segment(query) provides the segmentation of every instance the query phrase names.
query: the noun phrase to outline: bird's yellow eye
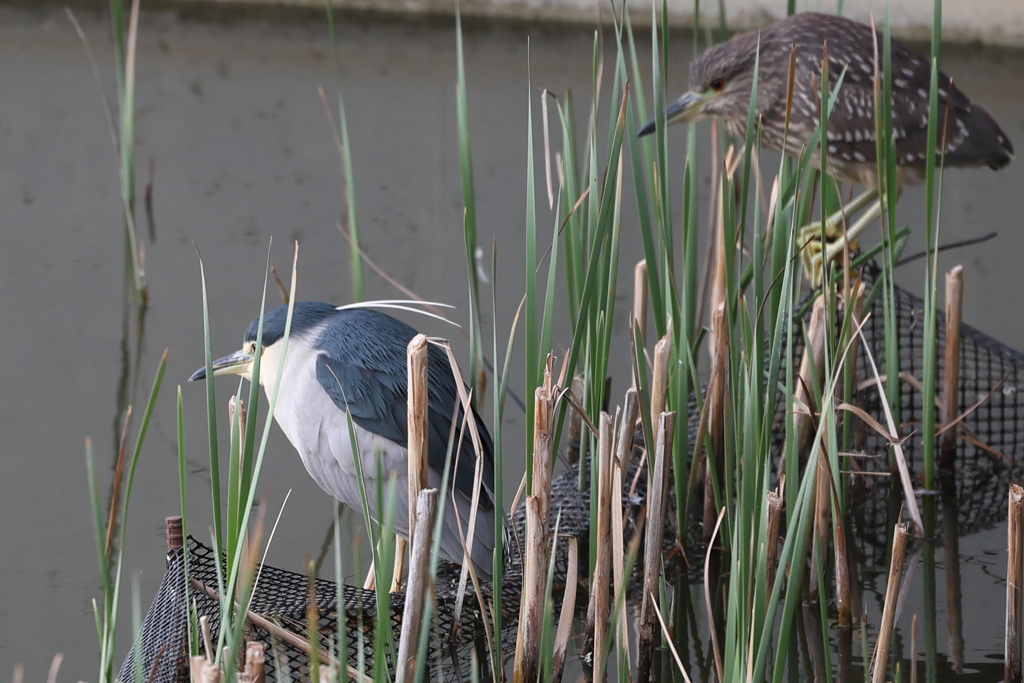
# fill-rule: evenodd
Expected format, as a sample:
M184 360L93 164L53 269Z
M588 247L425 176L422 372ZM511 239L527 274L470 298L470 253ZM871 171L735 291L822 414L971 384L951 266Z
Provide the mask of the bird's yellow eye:
M714 79L710 84L711 89L717 92L721 91L724 87L725 83L723 79Z

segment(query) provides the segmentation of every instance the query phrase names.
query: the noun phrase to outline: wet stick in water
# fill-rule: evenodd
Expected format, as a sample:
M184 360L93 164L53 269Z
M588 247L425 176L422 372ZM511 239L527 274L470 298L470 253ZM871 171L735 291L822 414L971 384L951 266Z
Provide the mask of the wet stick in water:
M947 633L947 649L949 661L955 673L962 674L965 662L965 644L963 632L963 598L959 544L960 537L959 524L960 505L957 492L957 485L953 476L940 476L940 502L942 509L942 529L946 591Z
M1022 679L1021 648L1024 629L1024 611L1022 611L1022 585L1024 585L1024 488L1015 484L1010 487L1009 496L1007 533L1008 547L1006 590L1006 605L1004 669L1004 682L1009 683L1019 683Z
M942 404L942 425L945 429L956 420L959 412L959 374L960 366L962 305L963 299L963 266L957 265L946 274L946 318L945 361ZM948 428L942 435L940 458L940 469L952 473L955 467L957 428Z
M900 521L895 527L890 566L881 626L876 644L872 674L872 683L884 683L886 674L899 593L902 578L904 558L909 535L908 524Z

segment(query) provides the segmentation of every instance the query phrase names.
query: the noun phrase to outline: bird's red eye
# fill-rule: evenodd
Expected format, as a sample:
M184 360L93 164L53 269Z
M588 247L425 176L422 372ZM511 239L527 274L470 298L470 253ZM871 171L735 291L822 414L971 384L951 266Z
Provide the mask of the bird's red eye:
M715 91L720 91L724 88L725 82L721 79L714 79L710 84L710 88Z

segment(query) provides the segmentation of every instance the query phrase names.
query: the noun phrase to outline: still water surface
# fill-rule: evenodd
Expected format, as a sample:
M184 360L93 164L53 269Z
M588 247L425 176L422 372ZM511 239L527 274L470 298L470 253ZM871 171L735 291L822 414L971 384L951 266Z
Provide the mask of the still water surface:
M126 544L126 581L137 577L144 608L163 574L163 517L179 510L173 389L203 362L198 245L205 259L215 353L233 351L258 308L268 241L275 238L274 263L286 279L292 240L301 242L299 297L343 303L350 299L347 246L336 225L343 213L339 157L318 88L333 102L336 81L324 22L271 18L205 22L146 12L141 23L137 92L136 149L139 193L152 178L153 230L138 212L150 301L140 346L123 344L123 237L116 162L98 86L80 41L63 11L0 8L0 308L4 342L0 360L0 449L0 677L22 662L27 680L42 680L54 652L66 654L60 680L95 680L97 660L91 601L100 595L85 473L84 438L94 441L103 482L109 482L117 432L119 391L141 403L164 347L170 352L167 376L137 476ZM455 116L455 38L447 22L378 23L348 19L339 26L342 73L355 171L358 216L366 252L394 277L427 299L455 303L464 322L466 293ZM480 244L499 247L498 320L503 340L522 291L528 38L535 103L544 87L559 93L571 85L580 104L590 100L591 29L476 26L465 35ZM999 230L998 240L940 257L942 269L961 261L966 266L966 320L1015 348L1024 348L1024 267L1024 165L1019 161L1001 173L950 171L943 187L942 230L964 239ZM310 480L284 437L274 427L261 486L272 513L292 490L268 560L291 569L320 552L332 504ZM1005 532L998 529L962 539L967 662L998 662L1001 645ZM1024 146L1024 54L960 49L946 52L944 67L970 96L990 109L1020 149ZM202 537L210 519L203 388L183 384L191 530ZM113 98L113 60L106 17L78 14L103 72L104 90ZM671 84L682 91L691 45L681 38L672 45ZM910 190L898 206L904 222L921 222L924 191ZM640 245L628 236L636 221L626 207L622 259L624 270L640 257ZM506 453L522 452L522 418L508 411ZM367 297L394 298L397 292L368 270ZM920 292L921 270L911 265L899 275L910 291ZM451 329L413 319L427 333L450 336ZM130 614L122 612L121 654L127 650ZM522 466L509 457L505 481L517 480ZM624 276L618 313L623 320L629 305ZM685 131L678 129L672 140L681 160ZM217 385L222 404L234 386L226 379ZM902 620L922 611L912 595ZM550 227L553 218L543 209L538 224ZM620 374L613 395L626 388Z

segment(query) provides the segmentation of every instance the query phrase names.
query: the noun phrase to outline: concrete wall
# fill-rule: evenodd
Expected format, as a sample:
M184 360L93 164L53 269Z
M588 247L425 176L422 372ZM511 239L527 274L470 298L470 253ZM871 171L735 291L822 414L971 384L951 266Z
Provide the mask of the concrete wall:
M945 0L943 7L944 38L949 42L1024 47L1024 0ZM595 22L600 13L607 15L610 10L608 0L461 0L463 15L542 21ZM899 0L888 4L894 34L905 39L929 40L933 5L932 0ZM724 0L728 24L731 28L744 29L764 25L786 14L786 0ZM333 0L337 8L362 9L404 13L453 13L456 0ZM846 0L844 14L866 22L873 11L877 22L882 22L886 8L885 0ZM675 26L690 26L693 21L693 0L668 0L670 22ZM323 7L324 0L179 0L183 2L211 2L308 6ZM651 17L650 3L638 0L631 4L631 12L635 25L649 24ZM836 0L797 0L797 10L818 10L832 12L836 10ZM718 21L718 1L706 0L702 3L710 20ZM660 8L662 1L654 0Z

